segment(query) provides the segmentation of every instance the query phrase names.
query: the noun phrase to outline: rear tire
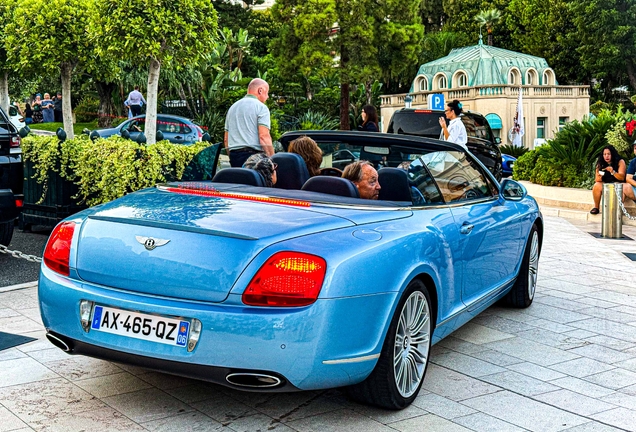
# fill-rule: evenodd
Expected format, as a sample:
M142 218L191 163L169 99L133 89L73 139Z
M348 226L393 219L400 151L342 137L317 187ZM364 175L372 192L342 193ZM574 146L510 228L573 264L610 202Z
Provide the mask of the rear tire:
M402 409L408 406L417 396L424 380L429 358L433 327L431 322L432 312L430 296L423 282L419 280L412 280L403 294L393 317L376 367L365 381L347 388L348 394L357 401L389 409Z
M14 221L9 221L11 222L0 223L0 245L9 246L10 241L11 241L14 229Z
M506 305L518 308L525 308L531 305L533 300L536 288L540 250L539 234L536 224L533 224L528 239L519 273L514 285L511 290L504 299Z
M493 170L493 174L497 181L500 183L503 177L503 172L501 163L497 162Z

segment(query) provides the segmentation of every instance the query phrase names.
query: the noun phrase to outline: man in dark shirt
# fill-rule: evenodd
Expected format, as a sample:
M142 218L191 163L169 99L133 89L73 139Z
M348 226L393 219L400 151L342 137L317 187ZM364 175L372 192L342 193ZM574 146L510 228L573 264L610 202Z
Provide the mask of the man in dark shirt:
M59 91L54 102L54 121L57 122L63 122L62 105L62 95Z

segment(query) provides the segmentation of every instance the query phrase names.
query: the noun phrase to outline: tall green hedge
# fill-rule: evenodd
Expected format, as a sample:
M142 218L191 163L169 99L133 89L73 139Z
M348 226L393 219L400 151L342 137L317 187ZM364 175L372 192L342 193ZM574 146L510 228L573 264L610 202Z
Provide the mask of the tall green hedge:
M50 172L58 172L62 178L75 183L79 186L78 198L90 206L107 202L134 191L155 185L162 182L181 179L193 158L209 146L206 141L189 145L172 144L168 141L162 141L152 145L139 144L133 141L116 136L92 141L85 134L60 143L56 137L29 136L22 140L23 159L32 162L36 171L35 178L45 186Z

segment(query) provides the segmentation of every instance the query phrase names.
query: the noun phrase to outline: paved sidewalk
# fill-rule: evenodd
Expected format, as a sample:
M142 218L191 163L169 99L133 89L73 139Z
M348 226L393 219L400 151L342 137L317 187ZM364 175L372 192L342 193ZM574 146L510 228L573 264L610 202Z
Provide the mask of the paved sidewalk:
M352 432L399 431L575 431L579 432L636 431L636 265L620 252L636 252L636 241L596 239L586 232L599 230L598 224L575 226L563 219L548 217L545 238L539 269L539 286L534 304L525 311L492 307L435 347L422 391L411 407L394 413L352 403L337 390L283 394L256 394L233 391L222 387L78 356L69 356L47 343L39 316L36 287L0 293L0 331L34 337L39 340L0 352L0 431L139 431L342 431ZM624 233L636 240L636 227L624 227Z

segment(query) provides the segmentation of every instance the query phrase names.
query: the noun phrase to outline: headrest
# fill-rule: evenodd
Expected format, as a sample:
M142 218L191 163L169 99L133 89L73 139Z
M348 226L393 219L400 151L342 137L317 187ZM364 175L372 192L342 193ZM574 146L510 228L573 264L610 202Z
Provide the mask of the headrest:
M270 157L270 159L279 166L276 171L277 177L277 181L274 188L300 190L303 185L309 178L308 170L305 162L300 155L293 153L278 153Z
M217 172L211 182L241 184L254 186L265 187L265 181L261 174L254 170L245 168L226 168Z
M384 167L378 171L378 178L381 188L379 192L379 200L398 201L412 201L409 181L407 172L404 169Z
M359 193L357 188L350 180L339 177L323 176L316 176L311 178L302 186L302 190L317 192L354 198L359 198Z

